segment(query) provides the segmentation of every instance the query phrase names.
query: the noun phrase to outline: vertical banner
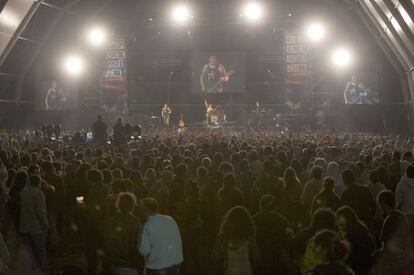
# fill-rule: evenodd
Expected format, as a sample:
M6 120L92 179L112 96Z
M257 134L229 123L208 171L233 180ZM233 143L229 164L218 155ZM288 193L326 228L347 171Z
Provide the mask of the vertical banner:
M123 39L115 39L109 43L109 45L106 51L102 65L101 86L103 101L103 107L107 112L120 111L125 112L127 109L127 101L128 97L127 86L127 54L126 41Z
M305 85L309 74L308 59L308 46L306 42L306 36L303 32L295 31L285 31L285 37L284 41L285 46L286 66L286 76L285 83L288 85Z

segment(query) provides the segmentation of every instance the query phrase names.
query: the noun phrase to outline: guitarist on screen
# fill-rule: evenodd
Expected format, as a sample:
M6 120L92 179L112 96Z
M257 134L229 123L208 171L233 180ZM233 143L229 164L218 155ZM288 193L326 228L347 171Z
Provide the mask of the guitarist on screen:
M208 60L208 64L204 64L200 77L200 82L202 91L208 93L223 93L224 89L223 83L229 81L229 75L226 70L224 66L218 62L218 58L214 55L210 55Z

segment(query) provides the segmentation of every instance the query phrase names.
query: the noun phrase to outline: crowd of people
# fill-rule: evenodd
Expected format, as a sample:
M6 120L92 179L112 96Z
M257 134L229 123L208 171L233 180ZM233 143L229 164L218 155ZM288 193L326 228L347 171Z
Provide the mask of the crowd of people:
M413 159L414 139L409 137L303 131L277 133L192 130L182 134L167 132L148 133L131 142L115 133L122 133L122 121L118 121L114 133L116 142L109 144L106 125L100 117L93 127L94 143L64 143L57 140L41 140L29 133L2 133L0 149L0 215L0 274L169 274L259 275L282 274L381 274L414 274L414 168Z

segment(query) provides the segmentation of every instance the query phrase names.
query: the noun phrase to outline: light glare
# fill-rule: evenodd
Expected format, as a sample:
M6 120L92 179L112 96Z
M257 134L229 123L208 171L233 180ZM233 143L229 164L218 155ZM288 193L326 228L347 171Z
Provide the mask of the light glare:
M94 28L90 30L88 34L88 39L91 45L95 46L99 46L103 44L104 43L106 39L106 35L105 31L101 28Z
M83 61L81 57L77 55L68 55L64 60L63 65L66 72L71 76L77 76L81 74L84 70L84 65Z
M247 20L252 21L257 21L263 18L263 9L261 5L259 3L255 2L251 2L247 4L246 4L243 10L243 12L242 14Z
M319 42L323 40L326 36L326 27L322 24L318 22L317 22L310 24L307 29L307 35L308 39L314 42Z
M175 22L179 23L183 23L187 22L190 18L191 15L190 12L189 8L183 5L179 5L175 7L174 7L172 11L172 18Z
M337 67L343 68L349 66L352 62L352 55L350 51L344 47L340 47L333 51L332 56L332 63Z

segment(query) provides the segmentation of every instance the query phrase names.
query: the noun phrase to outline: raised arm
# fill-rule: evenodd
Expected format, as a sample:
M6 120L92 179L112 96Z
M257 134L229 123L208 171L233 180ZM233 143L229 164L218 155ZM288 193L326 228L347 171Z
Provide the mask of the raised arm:
M202 91L205 91L206 90L204 80L206 72L206 66L204 66L200 75L200 83Z

